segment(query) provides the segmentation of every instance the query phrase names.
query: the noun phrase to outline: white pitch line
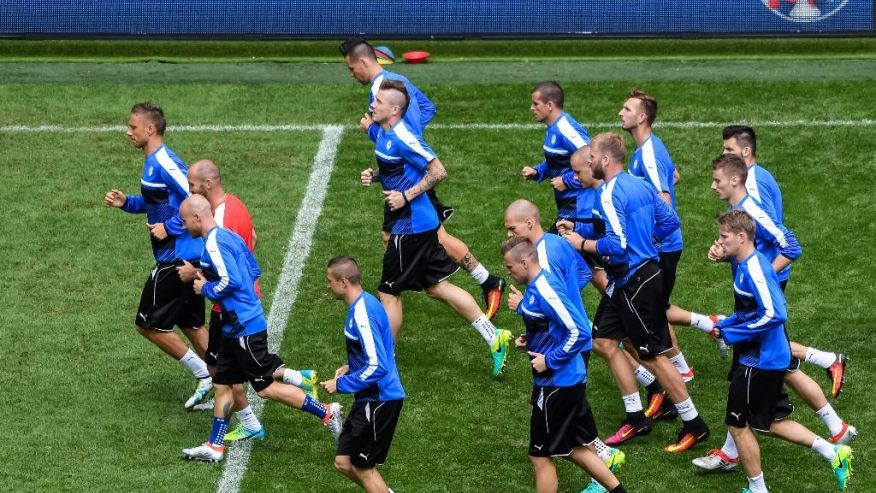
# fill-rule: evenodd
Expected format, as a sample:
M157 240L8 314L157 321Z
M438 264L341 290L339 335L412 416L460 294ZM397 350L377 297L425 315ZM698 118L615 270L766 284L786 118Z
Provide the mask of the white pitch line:
M656 121L655 128L720 128L732 124L740 124L755 127L876 127L876 119L849 119L845 120L780 120L717 122L685 121ZM357 129L359 125L344 125L256 124L220 125L188 125L174 126L170 128L173 132L272 132L297 131L324 131L330 128ZM123 126L84 126L72 127L56 125L42 125L36 126L16 125L14 126L0 126L0 133L39 133L44 132L67 133L101 133L124 132L127 128ZM446 123L429 125L430 129L529 130L545 128L541 123L495 123L473 122L471 123ZM619 122L582 122L582 126L596 128L619 128Z
M294 228L287 248L283 266L273 298L268 318L268 340L269 350L274 353L278 352L282 343L289 316L297 297L299 284L311 247L313 235L321 212L344 128L340 126L325 126L307 186L306 192L298 212ZM217 489L217 493L237 493L247 468L253 442L249 440L237 442L229 447L224 470ZM264 403L250 387L248 394L254 412L260 417Z

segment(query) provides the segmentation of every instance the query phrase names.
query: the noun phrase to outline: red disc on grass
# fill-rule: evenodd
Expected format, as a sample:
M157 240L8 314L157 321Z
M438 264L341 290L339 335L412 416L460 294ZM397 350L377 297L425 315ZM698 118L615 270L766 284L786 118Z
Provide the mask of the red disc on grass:
M409 63L415 64L422 63L426 62L431 53L424 51L410 51L402 54L402 57Z

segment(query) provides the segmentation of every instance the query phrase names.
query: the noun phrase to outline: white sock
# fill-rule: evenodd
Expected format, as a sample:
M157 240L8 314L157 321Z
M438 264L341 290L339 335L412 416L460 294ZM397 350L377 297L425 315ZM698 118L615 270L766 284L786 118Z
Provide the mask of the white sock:
M393 489L392 488L388 488L388 493L395 493Z
M478 264L470 273L470 276L479 284L483 284L489 277L489 271L485 268L484 268L482 264Z
M752 493L769 493L769 492L765 484L763 472L757 476L752 478L748 478L749 489L750 489Z
M471 323L472 327L475 328L478 332L491 347L495 343L497 329L483 313L476 320Z
M710 333L714 327L714 323L709 316L691 312L691 326L697 328L706 332Z
M292 369L284 368L282 379L284 383L290 384L296 386L300 386L303 381L303 377L300 371Z
M806 352L805 361L825 369L829 368L836 360L836 353L821 351L811 347L807 347Z
M728 431L726 436L724 445L722 446L721 451L729 458L734 459L738 458L738 451L734 440L732 434Z
M831 435L836 435L843 429L843 420L838 415L829 403L817 411L817 413L822 419L827 426Z
M236 414L240 422L248 429L252 430L256 430L261 429L261 424L251 407L248 405L247 407L241 410L236 412Z
M593 445L596 453L604 462L609 459L611 455L611 448L600 439L596 438L595 440L587 445Z
M835 446L829 442L818 436L817 435L811 447L811 448L816 451L824 457L828 462L832 462L836 455Z
M638 392L628 395L622 397L624 402L625 410L628 413L643 411L643 406Z
M688 399L680 403L676 403L675 406L683 422L684 421L689 421L697 417L698 413L695 406L690 397Z
M190 348L183 357L179 361L191 371L195 378L200 379L204 379L209 377L209 373L205 362L193 351Z
M655 381L656 377L648 370L643 365L639 365L635 371L635 377L639 385L646 387Z
M673 357L669 358L680 374L689 373L690 369L684 357L683 353L679 352L679 354Z

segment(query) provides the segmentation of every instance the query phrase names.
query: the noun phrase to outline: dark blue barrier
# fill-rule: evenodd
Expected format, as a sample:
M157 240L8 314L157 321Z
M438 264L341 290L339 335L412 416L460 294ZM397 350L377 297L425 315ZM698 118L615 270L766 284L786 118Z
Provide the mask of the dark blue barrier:
M304 1L293 0L0 0L0 36L93 37L270 37L283 38L338 37L356 33L385 37L522 36L558 36L683 35L861 33L873 33L873 0L559 0L547 1L519 0L345 0Z

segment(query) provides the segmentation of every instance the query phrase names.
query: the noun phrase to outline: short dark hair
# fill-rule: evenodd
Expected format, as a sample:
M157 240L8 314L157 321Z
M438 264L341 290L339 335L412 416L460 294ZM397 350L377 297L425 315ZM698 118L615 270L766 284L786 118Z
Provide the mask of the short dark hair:
M502 243L501 248L501 252L503 256L513 251L515 260L521 260L525 258L533 258L537 259L537 252L533 244L528 238L521 236L514 236Z
M531 92L533 93L538 92L545 101L552 102L559 108L562 109L564 104L564 92L560 84L554 81L544 81L537 84Z
M749 239L754 240L755 236L755 223L752 217L744 211L738 210L735 210L723 213L717 218L718 225L725 227L734 233L745 233Z
M162 136L164 135L166 128L166 120L162 108L154 103L148 102L134 104L131 110L131 114L136 114L144 116L149 121L155 125L157 133Z
M404 104L401 109L403 115L405 113L409 105L410 99L409 94L404 83L398 80L394 80L384 79L381 84L379 90L395 90L401 93L404 97Z
M648 120L649 125L652 125L656 119L658 111L658 107L656 99L652 96L634 87L629 94L629 98L638 99L641 103Z
M338 255L329 260L327 267L329 269L335 270L341 277L346 279L353 284L360 284L361 276L358 263L353 257L345 255Z
M750 126L738 125L731 125L724 128L722 132L722 136L723 140L734 138L741 147L750 147L753 155L756 155L756 135L754 130Z
M339 47L340 54L345 57L349 56L352 60L358 60L363 58L367 58L373 60L377 59L374 49L364 38L357 36L353 36L343 41Z
M713 160L712 164L713 170L722 170L726 175L739 177L741 182L744 184L747 178L748 170L747 165L741 157L735 154L722 154Z

